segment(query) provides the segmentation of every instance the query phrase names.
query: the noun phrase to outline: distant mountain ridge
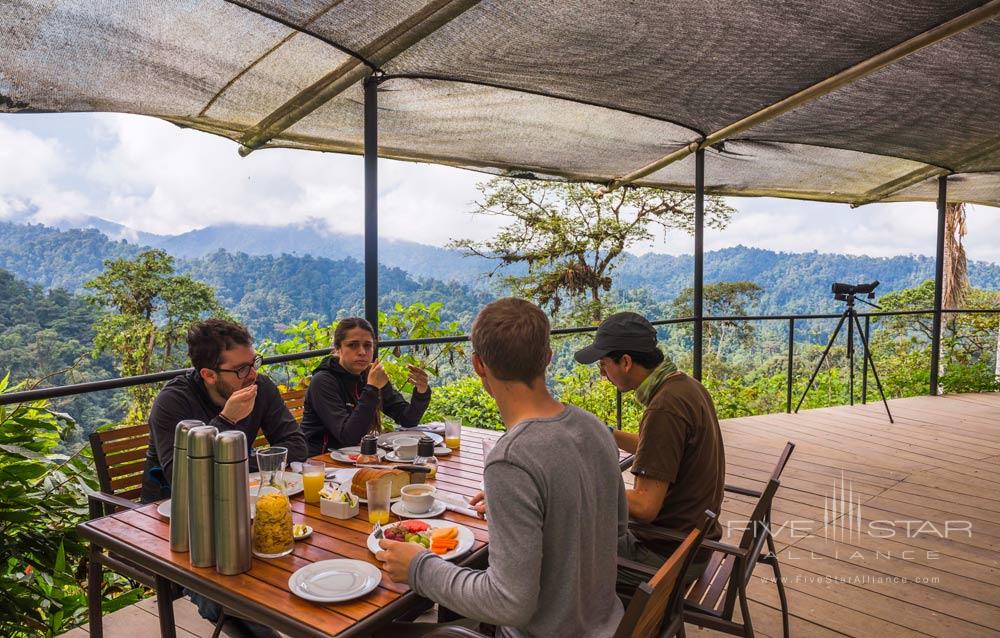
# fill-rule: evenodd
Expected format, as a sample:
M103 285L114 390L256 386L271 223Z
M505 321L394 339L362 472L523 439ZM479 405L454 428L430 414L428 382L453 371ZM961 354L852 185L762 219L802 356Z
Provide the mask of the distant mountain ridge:
M161 247L178 258L178 269L213 285L226 306L254 323L257 329L269 335L284 323L309 318L331 320L339 312L360 311L363 285L362 238L354 235L322 234L309 225L283 229L258 226L232 225L202 229L176 236L141 235L149 246ZM768 314L830 312L841 309L830 293L830 284L836 281L854 283L880 280L879 295L913 286L933 277L933 258L921 256L874 257L819 253L785 253L740 246L705 253L706 282L753 280L764 289L753 312ZM138 244L108 238L108 234L123 237L134 231L110 222L91 229L58 230L47 226L0 222L0 266L31 282L78 291L83 283L101 272L103 259L133 256L143 249ZM380 302L445 301L447 317L468 321L478 306L498 294L484 274L493 268L493 261L464 258L456 251L404 241L380 241ZM623 256L613 274L615 289L637 295L658 312L692 282L693 256L652 254ZM1000 289L1000 265L984 262L969 262L971 284L986 289ZM328 256L307 254L310 250L324 251ZM275 255L266 250L289 249Z

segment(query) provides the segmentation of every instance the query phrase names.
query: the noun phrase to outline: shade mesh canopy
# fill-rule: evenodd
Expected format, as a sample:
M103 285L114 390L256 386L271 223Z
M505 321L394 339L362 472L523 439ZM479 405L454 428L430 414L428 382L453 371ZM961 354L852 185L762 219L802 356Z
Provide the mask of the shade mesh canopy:
M781 1L511 0L309 0L292 3L245 0L102 1L6 0L0 18L0 112L112 111L151 115L258 147L276 146L351 153L363 152L362 78L375 68L384 76L379 86L379 144L382 157L440 163L505 174L612 182L938 26L990 8L996 2L945 0L807 2ZM706 149L706 189L717 194L790 197L835 202L934 201L937 175L950 174L948 199L1000 206L1000 21L995 14L771 118L743 127ZM694 188L694 158L681 154L679 160L635 178L636 184L681 189Z

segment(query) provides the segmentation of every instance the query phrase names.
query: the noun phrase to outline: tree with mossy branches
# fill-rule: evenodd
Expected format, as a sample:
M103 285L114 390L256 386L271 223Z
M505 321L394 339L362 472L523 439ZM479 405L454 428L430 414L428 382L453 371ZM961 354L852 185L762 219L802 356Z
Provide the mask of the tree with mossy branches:
M184 344L187 329L192 322L210 317L224 317L225 313L211 287L188 276L175 274L173 257L161 250L147 250L132 259L106 259L104 272L86 283L85 287L92 291L87 300L104 311L95 323L94 354L111 353L122 376L132 376L189 365ZM156 386L146 384L128 388L127 422L144 422L158 390Z
M654 228L666 233L679 230L693 235L695 224L695 198L693 194L643 187L627 186L602 196L597 185L579 183L555 182L498 177L478 186L481 196L474 213L502 218L508 221L492 239L481 241L466 239L453 240L449 245L466 253L497 261L497 267L490 275L502 274L505 267L519 265L527 266L526 274L505 274L503 281L514 293L533 300L557 313L568 300L578 320L598 322L605 313L605 294L611 289L613 272L621 255L631 246L654 239ZM719 197L707 196L705 200L705 225L711 228L724 229L735 211Z

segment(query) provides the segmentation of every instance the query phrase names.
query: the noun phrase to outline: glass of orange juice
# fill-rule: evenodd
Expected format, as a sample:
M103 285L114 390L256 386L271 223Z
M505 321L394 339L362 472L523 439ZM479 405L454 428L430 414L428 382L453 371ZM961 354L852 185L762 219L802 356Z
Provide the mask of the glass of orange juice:
M319 460L309 459L303 465L302 471L304 492L304 500L308 503L319 503L319 494L323 487L325 480L325 463Z
M447 417L445 420L445 445L452 450L460 448L462 424L458 418L452 417Z
M389 509L391 493L391 482L386 479L374 479L366 482L366 486L368 514L369 522L373 524L377 523L384 524L389 523Z

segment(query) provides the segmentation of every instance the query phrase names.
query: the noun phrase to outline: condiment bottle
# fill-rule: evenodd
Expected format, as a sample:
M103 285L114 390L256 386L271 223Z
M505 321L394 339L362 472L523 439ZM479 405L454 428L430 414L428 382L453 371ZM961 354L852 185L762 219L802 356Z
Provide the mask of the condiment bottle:
M380 463L380 459L378 455L377 438L374 434L367 434L361 439L360 446L360 453L356 462L358 464L376 464Z
M434 455L434 441L428 435L423 435L418 442L418 446L417 455L414 461L415 465L428 467L429 471L426 478L434 478L437 470L437 461Z

